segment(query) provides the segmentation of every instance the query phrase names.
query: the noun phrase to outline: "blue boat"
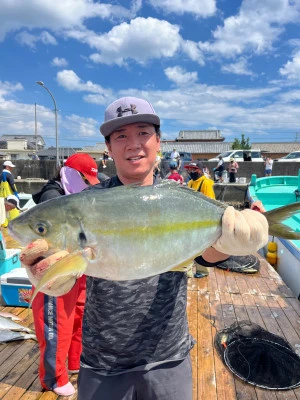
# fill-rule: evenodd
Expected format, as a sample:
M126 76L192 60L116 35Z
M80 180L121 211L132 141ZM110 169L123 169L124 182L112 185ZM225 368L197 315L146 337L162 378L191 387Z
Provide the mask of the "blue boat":
M251 204L257 200L261 201L267 211L296 202L300 202L300 169L297 176L276 176L257 178L256 175L252 175L247 194ZM269 236L269 239L277 244L277 261L276 270L295 295L300 301L300 240L287 240ZM300 212L283 222L296 231L300 232ZM265 258L267 254L267 246L259 251Z

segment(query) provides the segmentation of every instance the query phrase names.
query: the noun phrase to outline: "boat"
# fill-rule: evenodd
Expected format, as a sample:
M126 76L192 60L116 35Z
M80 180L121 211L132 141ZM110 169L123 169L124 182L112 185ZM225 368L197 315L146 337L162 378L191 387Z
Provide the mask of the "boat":
M296 202L300 202L300 169L297 176L276 176L257 178L255 174L251 176L251 180L246 193L251 205L255 200L260 200L263 204L267 212L268 211ZM287 285L293 292L295 296L300 300L300 240L288 240L269 236L270 242L275 242L277 246L277 261L275 265L277 271ZM290 227L295 231L300 231L300 212L287 219L284 223ZM268 249L268 245L259 251L267 259Z
M32 196L31 194L21 192L19 193L18 193L20 205L20 209L21 207L22 211L25 211L31 208L37 204L33 201Z

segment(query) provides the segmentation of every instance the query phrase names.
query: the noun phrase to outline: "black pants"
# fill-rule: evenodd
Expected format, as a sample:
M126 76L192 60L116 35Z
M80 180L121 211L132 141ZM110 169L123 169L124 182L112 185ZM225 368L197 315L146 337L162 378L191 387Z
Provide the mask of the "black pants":
M234 172L229 172L229 182L231 183L235 183L236 181L236 173Z
M80 368L78 380L78 400L192 400L192 370L190 356L188 356L182 361L166 363L156 367L148 371L135 371L113 376L106 376L100 375L88 368Z

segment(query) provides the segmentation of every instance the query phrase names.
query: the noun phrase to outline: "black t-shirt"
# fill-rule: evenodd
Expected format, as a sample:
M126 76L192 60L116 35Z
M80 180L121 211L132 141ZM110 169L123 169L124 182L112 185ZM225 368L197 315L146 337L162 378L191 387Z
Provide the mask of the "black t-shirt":
M184 359L192 348L195 342L189 333L186 311L187 299L187 275L182 272L168 272L145 279L126 281L110 281L98 278L87 277L87 291L83 327L83 347L81 359L82 365L93 369L101 375L115 375L134 370L146 370L166 362ZM91 187L87 190L95 190L123 185L117 176Z

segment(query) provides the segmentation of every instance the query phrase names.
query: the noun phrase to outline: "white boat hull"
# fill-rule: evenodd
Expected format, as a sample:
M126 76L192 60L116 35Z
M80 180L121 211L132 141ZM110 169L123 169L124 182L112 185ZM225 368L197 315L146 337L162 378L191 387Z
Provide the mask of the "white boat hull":
M274 241L277 245L277 263L276 270L286 284L292 291L296 297L300 300L300 251L298 246L291 241L270 236L268 241ZM267 245L265 248L261 249L260 253L265 257L267 252Z

